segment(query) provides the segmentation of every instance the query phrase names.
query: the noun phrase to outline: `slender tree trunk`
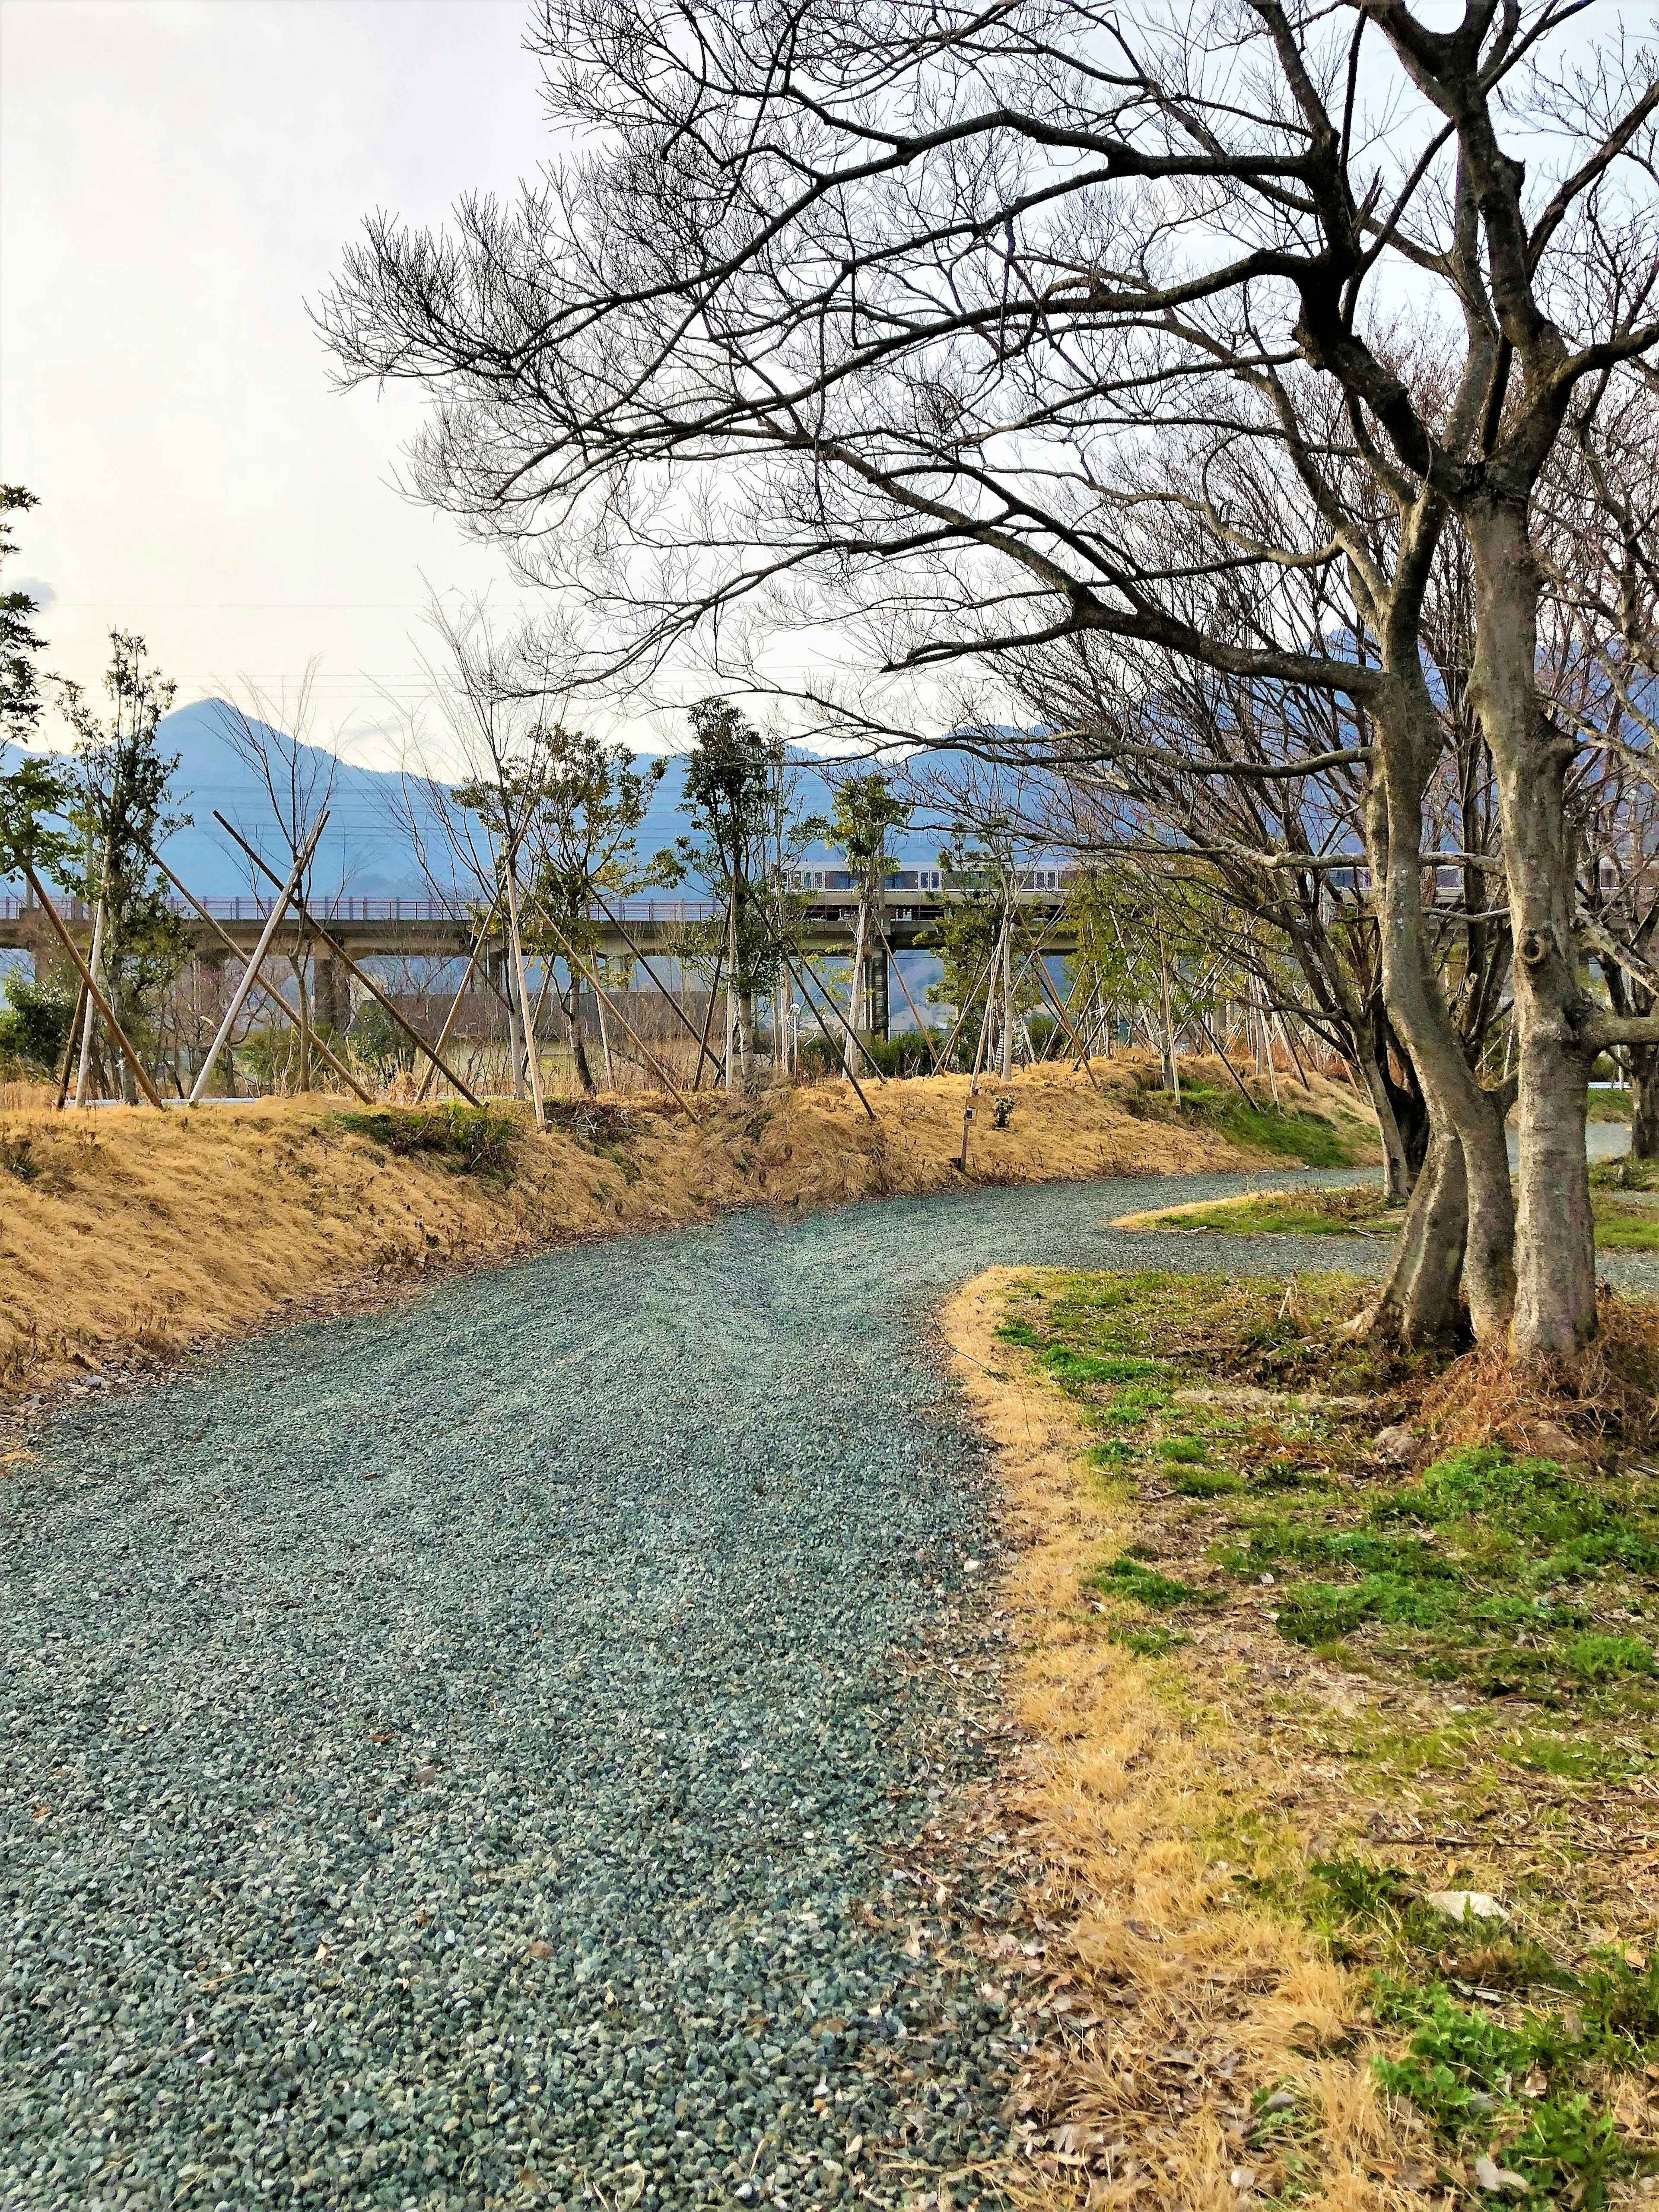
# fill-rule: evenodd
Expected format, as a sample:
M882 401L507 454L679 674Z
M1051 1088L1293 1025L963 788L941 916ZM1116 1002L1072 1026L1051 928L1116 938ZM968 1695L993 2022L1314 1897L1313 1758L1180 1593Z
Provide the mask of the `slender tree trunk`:
M1385 1157L1384 1184L1390 1202L1405 1202L1413 1189L1410 1168L1405 1146L1381 1064L1371 1053L1362 1054L1362 1071L1375 1115Z
M570 1036L573 1056L579 1081L585 1094L593 1095L597 1088L586 1050L581 1010L581 984L580 977L573 972L570 976L568 988L562 996Z
M595 1000L599 1031L606 1091L614 1092L616 1086L612 1060L609 1042L606 1012L604 998L596 992Z
M1518 1053L1520 1150L1515 1308L1510 1341L1518 1362L1575 1358L1595 1328L1595 1260L1585 1139L1588 1083L1593 1056L1580 1042L1579 1029L1594 1007L1580 980L1573 927L1575 875L1565 805L1565 781L1572 744L1547 729L1536 696L1536 612L1540 581L1522 501L1495 502L1468 517L1476 602L1476 647L1470 695L1494 764L1515 956L1513 971Z
M1002 1011L1000 1073L1004 1081L1011 1078L1012 1068L1015 1015L1011 968L1012 912L1003 931L1000 970Z
M737 1037L738 1004L734 985L737 978L738 906L735 875L728 905L727 925L727 980L725 1027L725 1089L729 1096L738 1088Z
M75 1097L76 1107L85 1104L96 1010L88 994L85 1000ZM88 964L94 979L107 997L107 979L102 970L102 948L106 906L100 896L95 908L93 939Z
M866 900L861 896L857 910L854 942L849 977L847 1017L848 1032L854 1032L861 1027L860 1015L864 1011L860 1003L865 982L864 963L866 921ZM848 1034L842 1041L843 1071L850 1078L856 1073L857 1049L853 1035Z
M1630 1158L1638 1160L1659 1159L1659 1046L1637 1046L1626 1048L1629 1061L1632 1111Z

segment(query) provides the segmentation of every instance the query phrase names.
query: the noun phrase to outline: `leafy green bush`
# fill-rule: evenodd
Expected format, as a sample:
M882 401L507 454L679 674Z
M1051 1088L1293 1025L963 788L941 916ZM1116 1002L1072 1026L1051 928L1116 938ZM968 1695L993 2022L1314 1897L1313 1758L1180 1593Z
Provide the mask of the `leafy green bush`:
M76 1004L76 992L49 975L37 981L26 981L20 969L8 972L4 983L5 1010L0 1012L0 1062L13 1062L31 1072L56 1076L66 1048Z

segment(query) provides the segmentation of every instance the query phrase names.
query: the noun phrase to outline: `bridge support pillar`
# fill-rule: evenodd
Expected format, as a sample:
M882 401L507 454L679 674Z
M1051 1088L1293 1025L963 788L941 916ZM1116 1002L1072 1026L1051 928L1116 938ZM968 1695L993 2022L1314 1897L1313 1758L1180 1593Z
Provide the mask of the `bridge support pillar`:
M314 963L313 992L315 1018L319 1027L341 1034L350 1026L352 1010L346 972L340 962L331 957L325 957Z

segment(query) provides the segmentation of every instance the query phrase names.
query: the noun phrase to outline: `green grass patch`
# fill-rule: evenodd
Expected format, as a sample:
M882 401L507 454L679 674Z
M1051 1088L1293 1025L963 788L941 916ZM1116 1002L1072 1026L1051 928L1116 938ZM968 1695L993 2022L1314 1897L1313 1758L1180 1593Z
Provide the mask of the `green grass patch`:
M1615 1476L1484 1446L1452 1450L1412 1481L1380 1480L1368 1446L1379 1421L1367 1411L1340 1412L1301 1393L1386 1389L1418 1373L1410 1358L1346 1339L1342 1328L1361 1290L1348 1278L1301 1275L1294 1285L1146 1273L1109 1276L1060 1275L1018 1301L1004 1329L1075 1402L1098 1437L1089 1458L1133 1483L1139 1468L1200 1509L1181 1523L1180 1542L1219 1565L1237 1588L1276 1581L1267 1608L1283 1640L1343 1663L1400 1668L1484 1698L1518 1695L1547 1709L1598 1721L1659 1711L1659 1680L1648 1622L1659 1626L1659 1480L1644 1470ZM1181 1395L1183 1382L1213 1386L1241 1374L1279 1393L1257 1413ZM1091 1587L1161 1611L1194 1598L1132 1592L1130 1567L1115 1565Z
M1175 1476L1174 1486L1178 1493L1192 1498L1206 1499L1237 1494L1248 1487L1241 1477L1224 1470L1188 1467Z
M1595 1243L1600 1249L1659 1251L1659 1209L1631 1204L1621 1204L1615 1199L1598 1192L1592 1193L1592 1211Z
M1356 1164L1360 1156L1357 1143L1329 1121L1311 1112L1247 1104L1237 1094L1200 1085L1185 1085L1182 1095L1182 1115L1206 1121L1239 1144L1299 1160L1310 1166L1339 1167Z
M398 1158L428 1157L457 1173L472 1175L506 1184L516 1173L515 1147L520 1131L512 1115L485 1107L445 1103L428 1108L385 1108L341 1113L332 1117L336 1126L365 1139Z
M1403 1216L1380 1188L1370 1185L1351 1188L1264 1193L1139 1218L1147 1226L1237 1235L1274 1234L1334 1236L1394 1232Z
M1215 1594L1164 1575L1126 1553L1084 1576L1085 1587L1106 1595L1130 1599L1154 1611L1168 1611L1188 1605L1213 1603Z
M1161 1657L1188 1644L1189 1639L1177 1632L1153 1624L1139 1624L1115 1619L1108 1624L1105 1632L1110 1640L1142 1657Z
M1166 1463L1202 1466L1208 1459L1210 1447L1202 1439L1188 1437L1167 1437L1158 1446L1159 1455Z

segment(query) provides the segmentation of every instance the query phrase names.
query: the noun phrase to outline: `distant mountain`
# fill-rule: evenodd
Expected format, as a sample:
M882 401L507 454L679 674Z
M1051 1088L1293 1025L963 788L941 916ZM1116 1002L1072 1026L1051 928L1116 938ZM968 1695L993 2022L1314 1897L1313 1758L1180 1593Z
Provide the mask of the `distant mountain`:
M163 751L180 757L173 784L175 807L191 815L193 826L175 834L163 850L167 863L199 896L231 897L250 891L249 864L213 818L216 808L279 868L282 856L271 835L270 804L256 775L227 743L212 702L202 702L174 711L159 725ZM382 899L431 896L401 811L404 785L399 775L337 760L330 820L319 849L314 880L323 895ZM686 756L672 755L636 841L643 859L673 842L689 826L680 807ZM938 833L915 833L895 843L899 857L911 863L937 861ZM806 811L828 815L834 796L825 779L808 768L802 797ZM428 861L436 866L446 848L434 821ZM821 865L832 857L820 848L807 859ZM329 757L314 748L307 748L325 770Z

